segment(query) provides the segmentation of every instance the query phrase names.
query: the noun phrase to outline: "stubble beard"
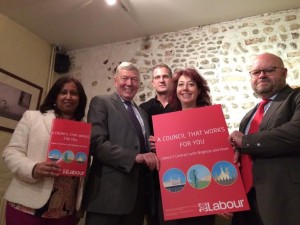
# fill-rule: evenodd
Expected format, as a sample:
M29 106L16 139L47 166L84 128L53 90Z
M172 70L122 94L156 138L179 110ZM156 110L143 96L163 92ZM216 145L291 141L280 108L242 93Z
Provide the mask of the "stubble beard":
M259 88L261 87L256 88L256 93L260 95L265 94L271 93L273 89L273 87L271 86L267 86L269 87L263 87Z
M168 94L168 90L164 90L162 91L157 91L157 94L161 95L165 95Z

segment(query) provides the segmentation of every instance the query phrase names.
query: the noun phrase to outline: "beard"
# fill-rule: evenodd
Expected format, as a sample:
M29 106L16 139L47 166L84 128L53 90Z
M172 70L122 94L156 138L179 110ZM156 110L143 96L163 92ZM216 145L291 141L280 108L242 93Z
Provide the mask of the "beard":
M255 92L260 95L262 94L266 94L274 92L273 91L273 87L274 86L270 85L269 86L257 87Z
M276 84L274 82L271 81L264 83L258 83L254 89L255 93L260 96L265 96L270 97L280 90L285 86L285 82L281 82Z
M156 92L159 94L162 95L168 94L169 91L167 90L160 90Z

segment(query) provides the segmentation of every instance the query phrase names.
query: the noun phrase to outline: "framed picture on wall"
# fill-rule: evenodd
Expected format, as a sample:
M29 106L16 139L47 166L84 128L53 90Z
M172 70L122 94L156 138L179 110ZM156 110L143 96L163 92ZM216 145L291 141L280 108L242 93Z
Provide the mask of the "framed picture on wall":
M43 88L26 80L11 73L1 68L0 69L0 130L8 131L9 132L13 132L18 122L21 118L23 114L26 110L35 110L39 107L42 95Z

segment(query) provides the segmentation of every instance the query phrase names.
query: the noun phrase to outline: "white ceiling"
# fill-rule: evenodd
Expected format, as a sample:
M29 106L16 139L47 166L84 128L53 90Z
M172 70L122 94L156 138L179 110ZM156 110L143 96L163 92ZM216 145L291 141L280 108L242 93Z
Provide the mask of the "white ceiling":
M178 31L184 29L247 17L290 9L300 8L300 0L191 0L121 0L125 6L129 11L124 10L120 4L113 7L109 7L105 5L105 0L0 0L0 12L39 36L51 44L61 46L67 50L71 50L128 40L167 32Z

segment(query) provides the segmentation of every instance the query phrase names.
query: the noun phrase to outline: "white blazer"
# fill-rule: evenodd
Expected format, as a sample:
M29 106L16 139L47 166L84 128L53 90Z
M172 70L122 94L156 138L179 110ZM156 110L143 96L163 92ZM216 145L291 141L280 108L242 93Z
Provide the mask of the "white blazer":
M45 205L49 199L53 188L54 178L35 179L31 174L36 163L42 162L46 161L50 134L53 119L56 117L53 111L49 111L43 115L40 111L26 111L20 121L17 125L15 130L9 143L3 151L3 159L9 170L13 173L13 177L4 196L7 201L20 204L31 208L38 209ZM81 203L83 190L83 178L81 178L78 190L76 208L79 211Z

